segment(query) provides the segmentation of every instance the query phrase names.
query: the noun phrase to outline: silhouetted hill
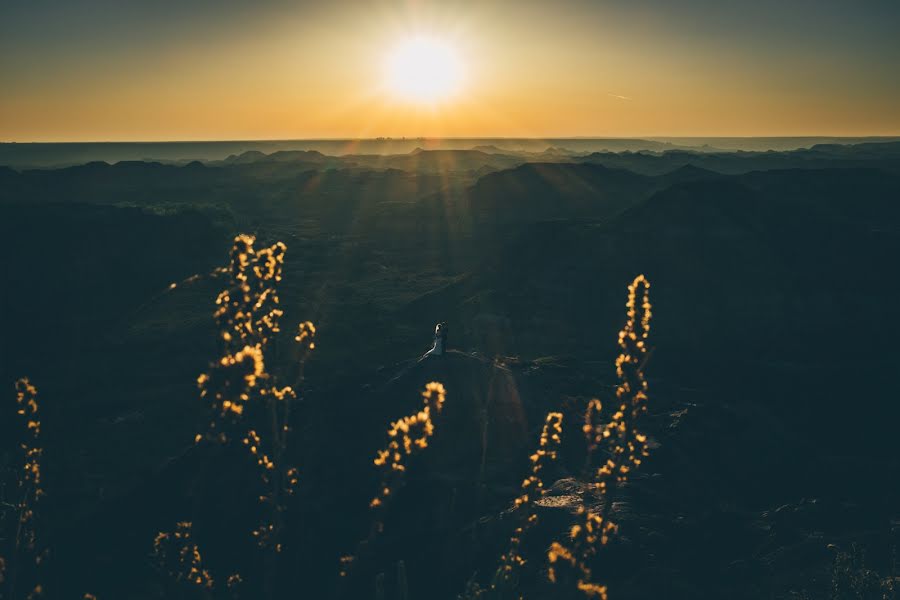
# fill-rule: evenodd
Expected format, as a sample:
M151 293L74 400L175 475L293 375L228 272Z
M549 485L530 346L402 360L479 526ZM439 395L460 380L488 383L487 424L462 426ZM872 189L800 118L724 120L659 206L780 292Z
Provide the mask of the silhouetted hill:
M471 148L472 151L476 151L491 154L512 154L494 145L481 145L479 146L475 146Z
M360 167L375 169L398 169L413 173L465 173L483 168L494 169L507 168L525 161L520 157L499 152L486 153L476 149L430 150L418 147L406 154L380 155L349 154L339 157L327 156L315 151L281 151L269 154L253 151L237 156L232 156L218 164L234 165L238 164L258 166L273 163L288 163L325 168L337 168Z
M608 152L596 152L579 159L580 161L627 169L640 173L658 175L686 165L691 165L722 173L736 174L758 170L797 168L805 169L816 168L880 168L897 172L900 168L900 142L883 142L854 145L816 145L811 148L779 152L704 152L677 150L653 153L647 151L614 153Z
M431 151L423 151L406 156L402 155L390 156L368 162L369 166L382 166L399 169L411 172L428 172L443 173L466 172L485 166L493 168L507 168L522 162L520 158L499 154L489 154L484 152L468 150L435 150Z
M900 297L900 284L884 278L900 251L900 204L896 203L898 178L875 171L811 171L758 172L741 177L677 183L607 218L546 221L523 227L503 249L463 282L409 306L412 314L452 314L462 321L461 342L499 354L570 353L592 356L604 350L595 341L597 331L613 331L619 299L610 292L618 282L639 271L650 277L658 305L656 333L660 350L653 360L658 368L684 380L693 371L696 385L753 378L755 390L795 418L805 434L821 441L838 432L843 419L840 408L847 397L866 398L866 410L885 412L878 389L895 389L880 370L897 358L893 345L900 323L889 307ZM860 374L867 382L866 392L854 391L856 376L835 381L825 373L833 369ZM814 410L804 387L816 386L816 397L829 410ZM863 347L854 342L861 331L866 331ZM879 437L861 436L877 446ZM881 358L870 363L870 352Z
M691 181L719 178L721 174L711 170L702 168L691 164L686 164L660 176L661 180L668 182L677 183Z
M223 162L231 164L238 163L247 163L265 159L266 155L265 153L255 150L253 150L244 152L239 155L232 154L225 158Z
M802 154L816 155L815 154L834 157L845 156L860 159L870 159L879 160L888 158L893 159L900 159L900 142L893 141L885 142L869 142L853 144L815 144L807 151L798 151Z
M327 162L330 158L318 151L282 150L267 154L257 151L248 151L238 155L231 155L222 162L229 164L244 164L258 162L286 162L309 163L317 164Z
M18 252L2 259L3 271L8 281L14 281L19 293L3 293L4 358L2 372L9 380L24 369L43 375L43 367L72 352L85 353L96 349L118 320L172 283L199 272L207 272L219 263L221 253L228 244L230 229L217 225L207 216L191 209L163 216L133 208L119 208L73 204L49 204L4 206L0 234Z
M609 168L598 164L561 163L527 163L513 169L485 174L467 192L465 206L477 229L489 236L494 234L494 228L525 224L550 219L588 218L606 219L643 200L656 191L684 182L723 178L720 174L690 165L684 166L657 177L640 175L627 170Z
M478 180L468 193L468 207L473 219L484 226L591 215L596 217L610 215L623 208L653 187L653 183L649 178L623 170L611 169L602 166L559 163L528 163L510 170L485 175Z

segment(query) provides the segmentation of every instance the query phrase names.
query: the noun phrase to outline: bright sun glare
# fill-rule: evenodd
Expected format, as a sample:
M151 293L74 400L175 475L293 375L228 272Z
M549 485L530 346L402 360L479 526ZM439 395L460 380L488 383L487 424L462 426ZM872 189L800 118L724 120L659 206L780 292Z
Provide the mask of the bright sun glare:
M391 93L402 99L419 103L434 103L447 98L457 92L462 80L462 66L453 48L440 39L418 36L404 40L392 49L387 58L386 67L387 85Z

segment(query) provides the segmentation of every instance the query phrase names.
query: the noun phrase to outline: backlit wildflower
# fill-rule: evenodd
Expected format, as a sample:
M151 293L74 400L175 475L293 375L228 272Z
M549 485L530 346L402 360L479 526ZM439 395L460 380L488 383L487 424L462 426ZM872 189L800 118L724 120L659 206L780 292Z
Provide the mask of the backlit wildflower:
M40 546L38 536L39 522L39 509L44 493L42 477L41 423L37 389L26 377L15 381L17 420L19 424L15 456L10 474L15 480L11 482L15 487L15 502L5 503L4 514L8 507L11 518L0 522L10 526L8 531L0 530L0 541L9 540L8 562L0 556L0 583L8 582L9 587L17 586L20 597L40 597L44 590L39 581L39 570L47 555L47 550ZM13 589L6 589L10 596L15 595ZM6 592L0 586L0 598ZM27 595L22 592L31 589ZM0 490L4 484L0 481Z
M540 438L538 450L530 456L531 471L522 483L520 495L514 501L516 508L522 512L522 520L511 536L507 552L502 555L491 586L494 590L508 587L515 584L518 571L527 562L520 552L524 534L537 523L538 517L535 507L535 501L544 495L545 489L542 473L548 464L556 461L561 442L563 414L556 412L551 412L547 414Z
M651 307L649 300L649 282L641 274L628 288L626 323L618 337L620 353L616 360L616 369L619 383L616 389L616 409L605 424L600 419L602 406L599 400L592 400L586 409L584 429L588 444L589 461L598 449L605 451L600 466L591 469L590 482L599 498L601 510L580 508L578 521L570 530L569 539L552 543L548 553L548 578L554 583L561 579L561 567L567 566L573 574L576 588L586 596L605 600L608 595L607 587L594 583L589 563L598 546L605 545L618 528L608 517L612 491L617 486L625 483L630 473L639 466L648 454L647 436L637 429L640 418L647 410L648 388L643 370L648 351L647 344L650 329Z
M279 331L279 320L283 313L280 308L276 284L281 281L286 246L279 241L269 248L254 249L255 237L241 234L235 238L232 250L230 267L231 285L220 293L216 300L217 309L214 314L222 339L233 349L248 345L265 344L271 335Z
M306 321L298 325L298 332L294 339L298 343L302 346L311 350L315 349L315 343L314 341L316 333L316 327L311 321Z
M373 462L381 474L378 491L369 504L374 513L373 525L365 542L370 543L383 531L385 514L391 500L403 482L405 472L407 468L406 458L426 448L434 432L433 418L441 411L446 398L446 391L442 383L432 382L427 384L422 393L423 401L422 410L393 422L388 430L388 443L386 448L378 451ZM341 557L341 576L346 578L356 560L355 554Z
M153 546L153 555L159 568L175 581L192 588L211 590L214 585L214 581L209 572L203 568L202 557L198 546L192 537L192 522L178 522L174 532L161 532L157 534Z
M299 324L295 339L301 352L294 366L293 386L280 386L276 376L269 371L265 356L279 331L282 311L279 307L278 284L281 280L286 248L281 241L267 248L255 249L255 237L240 234L234 240L229 267L216 272L227 276L231 282L217 295L214 315L219 331L221 354L197 380L201 398L210 402L213 414L206 433L195 435L195 442L208 441L227 442L233 438L241 440L256 465L262 490L258 497L262 515L252 534L260 548L281 550L280 536L285 508L284 499L293 493L299 481L299 470L284 463L283 457L286 450L291 406L297 399L297 390L303 379L303 366L313 348L317 328L309 321Z

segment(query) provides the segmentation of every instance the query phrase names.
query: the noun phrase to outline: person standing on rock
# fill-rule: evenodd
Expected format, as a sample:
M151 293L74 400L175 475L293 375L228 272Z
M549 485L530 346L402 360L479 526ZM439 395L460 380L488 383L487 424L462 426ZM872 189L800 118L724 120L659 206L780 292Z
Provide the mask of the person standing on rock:
M436 325L434 335L434 342L432 347L423 357L423 358L431 356L442 356L446 349L447 339L447 325L444 321Z

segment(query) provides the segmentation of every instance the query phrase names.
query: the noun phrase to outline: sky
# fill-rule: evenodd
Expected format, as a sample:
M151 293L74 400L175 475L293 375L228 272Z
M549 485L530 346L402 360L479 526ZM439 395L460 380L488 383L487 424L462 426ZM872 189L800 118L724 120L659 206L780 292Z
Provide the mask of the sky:
M900 135L900 3L895 0L697 0L415 1L354 0L323 2L276 0L1 0L0 5L0 141L117 141L435 137L843 136ZM405 97L389 71L392 54L409 39L431 39L451 50L459 72L451 91L437 98ZM434 77L440 66L425 65L404 77Z

